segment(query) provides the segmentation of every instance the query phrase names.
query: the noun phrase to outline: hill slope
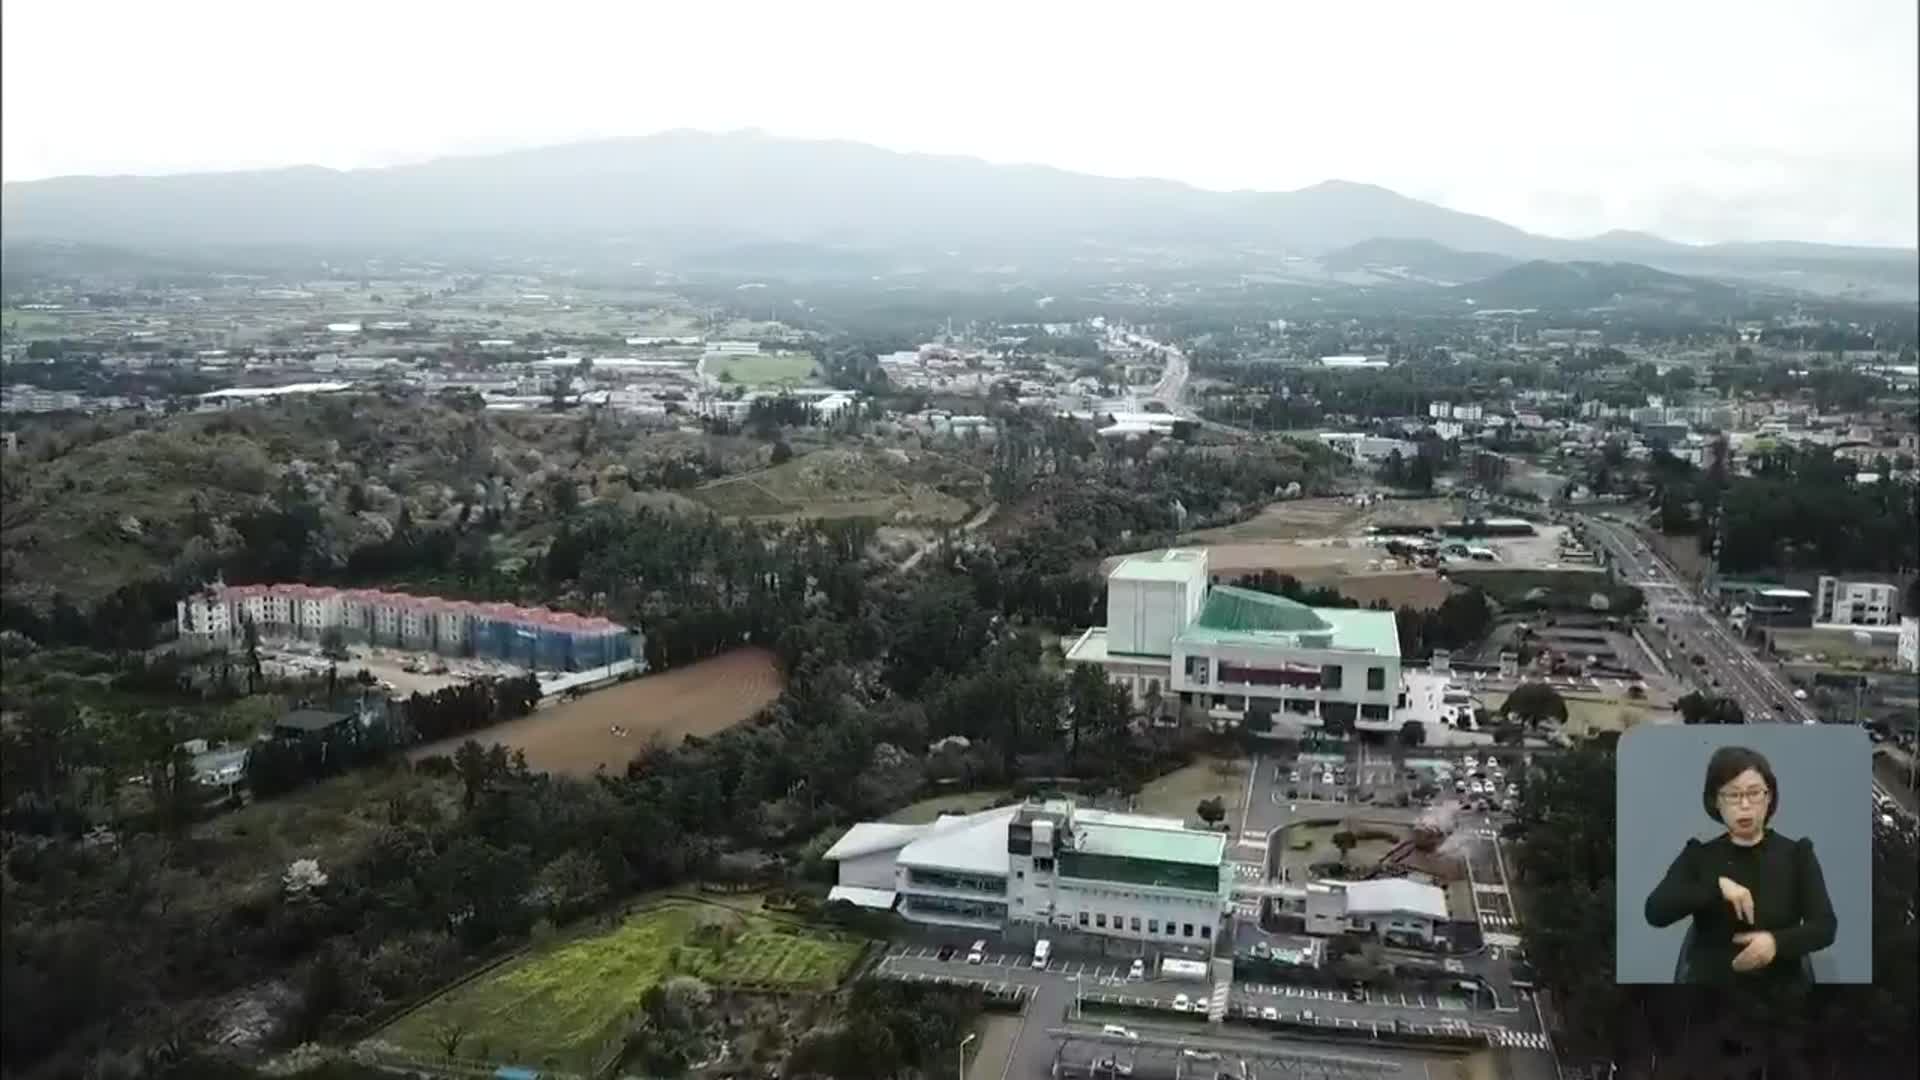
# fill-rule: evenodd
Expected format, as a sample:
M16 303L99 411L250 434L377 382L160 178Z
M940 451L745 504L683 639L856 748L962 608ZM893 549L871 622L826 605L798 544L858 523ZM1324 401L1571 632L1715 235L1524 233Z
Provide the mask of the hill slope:
M1566 310L1648 305L1675 306L1725 305L1738 299L1738 290L1722 283L1681 276L1636 263L1583 261L1559 262L1536 260L1515 266L1479 281L1457 287L1455 291L1480 306Z
M1462 251L1426 239L1381 237L1332 251L1319 257L1318 261L1323 268L1336 272L1367 271L1443 283L1461 283L1483 279L1515 265L1515 258L1490 252Z

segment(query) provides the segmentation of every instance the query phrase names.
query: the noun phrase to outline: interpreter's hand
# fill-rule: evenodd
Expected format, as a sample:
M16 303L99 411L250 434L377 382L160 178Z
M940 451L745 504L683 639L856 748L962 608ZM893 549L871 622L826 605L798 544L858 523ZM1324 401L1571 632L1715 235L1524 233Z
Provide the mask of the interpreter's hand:
M1725 876L1718 878L1718 886L1722 896L1732 908L1736 916L1743 922L1750 924L1754 922L1754 904L1751 892L1745 887Z
M1737 932L1733 937L1734 943L1745 946L1732 962L1733 970L1741 972L1751 972L1767 966L1776 958L1776 943L1774 937L1769 931Z

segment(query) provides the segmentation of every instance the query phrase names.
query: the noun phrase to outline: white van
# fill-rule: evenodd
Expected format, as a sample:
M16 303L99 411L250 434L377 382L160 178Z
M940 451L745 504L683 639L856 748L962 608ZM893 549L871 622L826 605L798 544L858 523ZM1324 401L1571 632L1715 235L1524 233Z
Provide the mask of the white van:
M1031 965L1035 969L1044 969L1050 960L1051 944L1049 939L1040 939L1035 946Z

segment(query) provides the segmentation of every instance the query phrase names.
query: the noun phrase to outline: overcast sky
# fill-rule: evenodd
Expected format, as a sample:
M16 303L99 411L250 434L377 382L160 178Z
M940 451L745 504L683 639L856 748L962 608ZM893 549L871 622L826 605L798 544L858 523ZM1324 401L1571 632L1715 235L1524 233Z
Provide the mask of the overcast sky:
M1112 175L1169 177L1212 188L1293 189L1331 178L1368 182L1557 236L1634 227L1689 241L1790 239L1913 246L1916 242L1916 0L1247 0L849 2L380 0L295 4L265 0L5 0L0 54L0 157L7 181L77 173L153 173L306 164L361 168L474 151L688 127L860 140L895 149L963 154Z

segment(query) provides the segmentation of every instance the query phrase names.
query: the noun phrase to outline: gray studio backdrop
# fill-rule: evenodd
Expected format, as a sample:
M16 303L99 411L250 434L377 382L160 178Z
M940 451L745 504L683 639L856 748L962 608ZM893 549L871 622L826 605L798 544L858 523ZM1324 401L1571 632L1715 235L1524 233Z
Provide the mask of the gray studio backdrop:
M1870 746L1865 730L1852 726L1768 723L1735 725L1642 725L1622 737L1617 754L1616 979L1623 983L1672 983L1679 949L1690 919L1658 930L1644 920L1644 902L1690 836L1707 841L1725 830L1702 811L1701 796L1707 760L1720 745L1742 745L1767 757L1781 788L1780 806L1770 826L1786 838L1812 838L1839 925L1833 945L1811 957L1818 983L1861 983L1871 981L1870 851L1872 822Z

